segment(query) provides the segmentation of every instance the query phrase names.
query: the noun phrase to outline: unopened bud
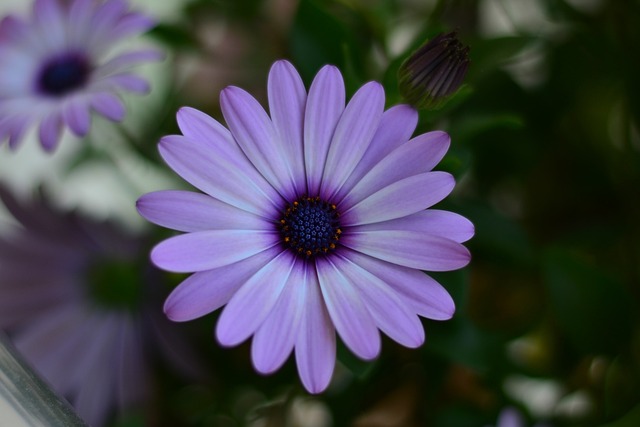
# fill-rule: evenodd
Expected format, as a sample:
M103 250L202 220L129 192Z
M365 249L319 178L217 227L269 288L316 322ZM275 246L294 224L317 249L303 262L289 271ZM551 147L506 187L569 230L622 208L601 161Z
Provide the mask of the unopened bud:
M458 40L456 31L445 34L441 33L427 42L414 52L403 62L398 71L399 89L405 100L416 108L433 108L459 88L466 74L470 61L468 55L469 47L464 45Z

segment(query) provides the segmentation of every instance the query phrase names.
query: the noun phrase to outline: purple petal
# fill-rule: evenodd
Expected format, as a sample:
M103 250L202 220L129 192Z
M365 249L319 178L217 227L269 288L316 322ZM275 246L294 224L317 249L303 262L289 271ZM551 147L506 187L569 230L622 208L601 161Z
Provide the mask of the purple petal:
M108 0L97 7L91 15L91 30L88 35L87 45L92 47L93 51L102 51L107 43L112 43L113 40L110 34L114 27L118 24L118 20L127 12L127 4L122 0Z
M310 195L319 195L320 187L326 159L336 126L345 108L345 91L343 79L339 71L335 66L323 66L314 79L310 88L305 112L304 133L304 153L308 190Z
M30 118L26 117L22 115L12 117L10 124L9 139L9 146L12 150L16 149L22 140L31 122Z
M41 120L39 131L39 138L42 146L46 151L51 152L55 149L58 143L62 129L62 119L59 113L55 112L54 111Z
M357 183L353 187L341 203L347 206L365 198L384 187L402 179L430 171L442 158L448 149L450 140L446 133L437 131L421 135L402 145L390 153L376 165L370 168L369 172Z
M288 61L277 61L273 65L269 74L268 89L269 108L275 131L282 147L286 163L290 169L291 176L297 191L297 197L307 194L305 168L304 170L304 148L303 144L304 122L304 114L307 96L303 82L296 70Z
M257 330L252 342L251 353L254 366L258 372L267 374L275 371L281 367L293 349L305 308L306 290L309 285L307 277L309 273L305 265L304 261L298 260L297 265L293 268L285 286L274 308Z
M287 162L286 147L276 136L272 123L267 114L259 103L248 92L236 87L227 87L221 92L220 103L223 115L232 133L238 144L257 170L282 194L284 198L290 200L295 198L297 194L290 168Z
M304 387L311 393L319 393L326 389L331 379L335 364L336 354L336 347L335 330L323 300L317 276L315 271L309 271L306 285L305 300L300 302L304 309L295 346L296 362L299 374Z
M176 116L179 128L185 136L193 140L206 144L215 149L221 144L236 146L236 143L230 131L218 122L206 114L196 109L189 107L181 107ZM244 158L245 157L238 146L237 156ZM249 161L246 166L250 166Z
M13 15L4 16L0 22L0 40L4 40L16 43L20 43L25 41L25 37L29 37L33 38L33 31L31 31L31 27L21 18Z
M458 269L467 265L470 260L470 253L465 247L454 241L422 232L397 230L386 230L382 231L371 231L359 233L354 232L344 233L341 239L341 243L354 250L392 263L422 270L437 271L448 271Z
M350 267L338 257L318 259L317 264L319 282L327 309L338 333L344 342L351 351L362 359L369 360L374 358L379 354L381 343L380 336L374 320L365 306L352 282L342 269Z
M459 243L462 243L470 239L474 234L474 226L469 220L456 213L445 211L432 209L428 209L408 216L387 221L357 226L353 228L353 232L361 232L381 230L394 230L417 231L443 237Z
M87 341L83 350L83 359L79 360L80 368L76 362L72 374L76 386L77 394L73 402L74 407L80 416L92 425L98 425L104 422L110 408L109 401L115 382L115 377L109 368L115 366L120 367L120 362L114 354L118 335L123 326L118 324L123 319L113 315L98 324L98 328L103 330L97 332ZM95 336L101 336L101 339L96 340ZM135 382L137 378L129 379ZM86 364L81 363L86 360ZM100 387L95 386L100 383Z
M451 318L455 311L455 304L448 292L435 280L421 271L415 269L393 264L350 250L345 256L380 279L394 289L412 309L417 315L436 320L446 320Z
M160 153L168 165L184 179L196 187L215 198L238 208L272 219L275 209L281 202L279 196L271 186L254 169L235 144L229 144L222 140L214 146L214 142L207 139L200 141L191 140L181 136L168 136L161 139L159 146ZM210 139L216 138L216 134L211 134Z
M121 100L115 95L106 92L95 94L91 97L91 106L100 114L113 121L120 121L124 119L125 115L125 108Z
M150 87L148 81L141 77L134 74L124 73L113 75L105 78L105 82L118 87L123 90L141 94L145 94L150 91Z
M265 231L274 229L273 225L260 217L222 202L207 195L193 192L172 190L166 190L145 194L139 198L136 205L139 213L148 220L161 226L181 231L188 232L211 230L240 229L247 230L261 230Z
M42 38L42 42L53 48L59 48L65 44L65 38L64 17L58 1L54 0L35 0L33 10L34 21L47 36Z
M334 196L336 192L345 182L366 151L378 127L384 108L384 90L378 82L370 82L359 89L352 98L341 116L329 147L322 180L321 193L330 198Z
M507 407L507 408L501 411L498 418L496 427L521 427L525 426L525 422L522 415L516 409L511 407Z
M90 126L90 119L89 108L83 101L77 100L72 100L65 104L63 111L63 118L66 123L74 134L80 137L84 136L88 133Z
M74 0L71 4L69 8L68 21L67 25L69 33L70 40L83 40L86 35L88 30L90 30L90 24L94 9L94 2L91 0Z
M252 276L277 255L278 250L274 248L262 252L238 262L214 269L194 273L186 279L171 292L164 305L164 311L170 320L181 322L198 318L214 311L226 304L240 287Z
M283 251L270 262L247 280L233 296L221 314L216 327L216 336L220 344L226 346L234 346L241 343L251 336L262 323L272 310L276 303L295 265L297 258L288 251Z
M358 164L345 183L337 193L335 200L340 201L349 191L366 174L380 161L392 151L409 140L417 125L418 119L418 114L416 110L407 105L397 105L385 111L382 116L377 130L369 146Z
M153 49L146 49L144 50L134 51L121 54L111 59L99 68L99 73L104 76L123 71L134 65L145 62L161 61L164 57L164 55L161 51Z
M154 20L147 16L136 12L130 12L121 17L115 27L110 31L113 38L121 38L142 33L153 27L156 23Z
M279 236L271 232L247 230L211 230L191 233L175 236L165 240L154 247L151 253L151 259L160 268L174 272L192 272L212 269L230 264L249 257L272 247L279 242Z
M366 307L380 329L391 338L406 347L415 348L423 344L425 337L423 326L416 314L410 310L407 302L399 297L395 291L384 282L350 259L348 255L344 259L344 264L341 269L358 291Z
M406 178L385 187L351 207L345 210L341 217L341 222L344 226L348 226L371 223L389 220L413 214L429 207L445 198L453 189L455 185L454 177L445 172L428 172Z

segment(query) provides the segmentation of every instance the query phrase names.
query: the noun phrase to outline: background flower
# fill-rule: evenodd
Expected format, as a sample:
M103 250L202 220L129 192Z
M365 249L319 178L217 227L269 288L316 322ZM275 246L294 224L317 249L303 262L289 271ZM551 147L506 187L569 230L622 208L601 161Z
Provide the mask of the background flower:
M40 143L47 152L55 149L65 125L77 136L84 136L89 132L92 110L111 120L118 121L125 117L125 107L117 94L121 91L144 93L149 89L146 81L129 71L135 64L161 59L160 51L150 49L130 51L113 55L113 49L122 39L140 34L153 26L154 22L142 14L127 11L127 4L122 0L108 0L98 3L88 0L74 0L68 4L55 0L35 0L31 17L27 19L11 15L5 17L0 23L0 50L3 60L0 64L0 140L8 138L10 147L16 148L30 126L37 122Z
M199 368L183 339L171 330L172 326L161 314L157 290L162 281L159 272L142 259L143 239L124 233L112 223L93 221L75 213L62 214L43 196L30 202L18 202L6 188L0 189L0 199L20 225L0 237L0 327L9 335L16 347L30 364L47 380L60 395L68 399L81 417L93 426L105 426L115 413L121 414L147 404L153 382L150 366L151 355L159 350L184 373L194 374Z

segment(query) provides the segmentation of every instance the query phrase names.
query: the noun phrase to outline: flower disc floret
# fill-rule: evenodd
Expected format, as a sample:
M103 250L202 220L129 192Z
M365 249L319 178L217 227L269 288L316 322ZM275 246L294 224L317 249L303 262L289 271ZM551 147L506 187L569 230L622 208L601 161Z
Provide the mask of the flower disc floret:
M338 220L339 215L335 204L328 203L319 197L305 197L293 202L285 209L279 227L283 243L295 253L302 256L309 257L326 254L335 250L342 232Z
M71 92L84 86L88 79L91 68L88 60L81 54L69 53L52 59L44 64L37 81L38 89L42 94L57 97Z

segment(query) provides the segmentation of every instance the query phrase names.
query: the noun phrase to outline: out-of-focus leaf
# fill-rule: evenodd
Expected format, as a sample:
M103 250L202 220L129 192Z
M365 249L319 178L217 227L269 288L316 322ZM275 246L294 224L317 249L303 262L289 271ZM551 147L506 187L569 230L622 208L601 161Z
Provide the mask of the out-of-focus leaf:
M640 425L640 404L624 416L618 420L613 422L602 425L599 427L636 427Z
M498 128L515 129L521 129L524 125L524 119L519 115L506 112L501 114L481 114L466 116L457 121L455 125L455 132L458 137L466 140L480 133Z
M537 37L527 36L510 36L488 39L479 39L470 44L471 46L470 52L471 64L468 75L469 81L475 81L478 77L487 73L504 64L524 49L536 41Z
M198 42L192 33L186 28L180 25L174 24L163 23L159 24L148 32L149 35L157 40L170 47L182 50L189 49L194 49L198 46Z
M360 380L364 380L368 378L375 369L377 359L373 361L365 361L360 359L351 352L342 342L338 342L337 349L337 360L341 363L353 374Z
M356 51L354 38L347 28L335 15L328 12L325 4L312 0L301 0L299 5L290 36L290 46L292 56L298 70L306 82L310 82L319 69L326 64L334 64L344 71L346 63L344 53L347 52L352 54Z
M466 205L454 210L470 219L475 224L475 234L470 244L474 253L488 258L492 264L499 263L505 265L532 266L535 262L535 252L529 239L521 225L487 206L473 205Z
M449 291L456 304L456 313L452 319L444 322L429 322L426 329L427 333L427 340L426 347L443 356L448 360L457 362L478 372L487 372L505 366L504 344L507 340L502 334L482 330L475 326L469 318L467 311L468 305L467 301L468 295L468 273L464 270L452 272L440 273L429 273Z
M558 323L569 342L575 349L587 353L616 354L628 340L631 334L631 308L630 297L625 291L623 284L607 271L592 263L587 259L578 257L567 250L558 248L548 250L543 259L545 280L548 290L551 305Z

